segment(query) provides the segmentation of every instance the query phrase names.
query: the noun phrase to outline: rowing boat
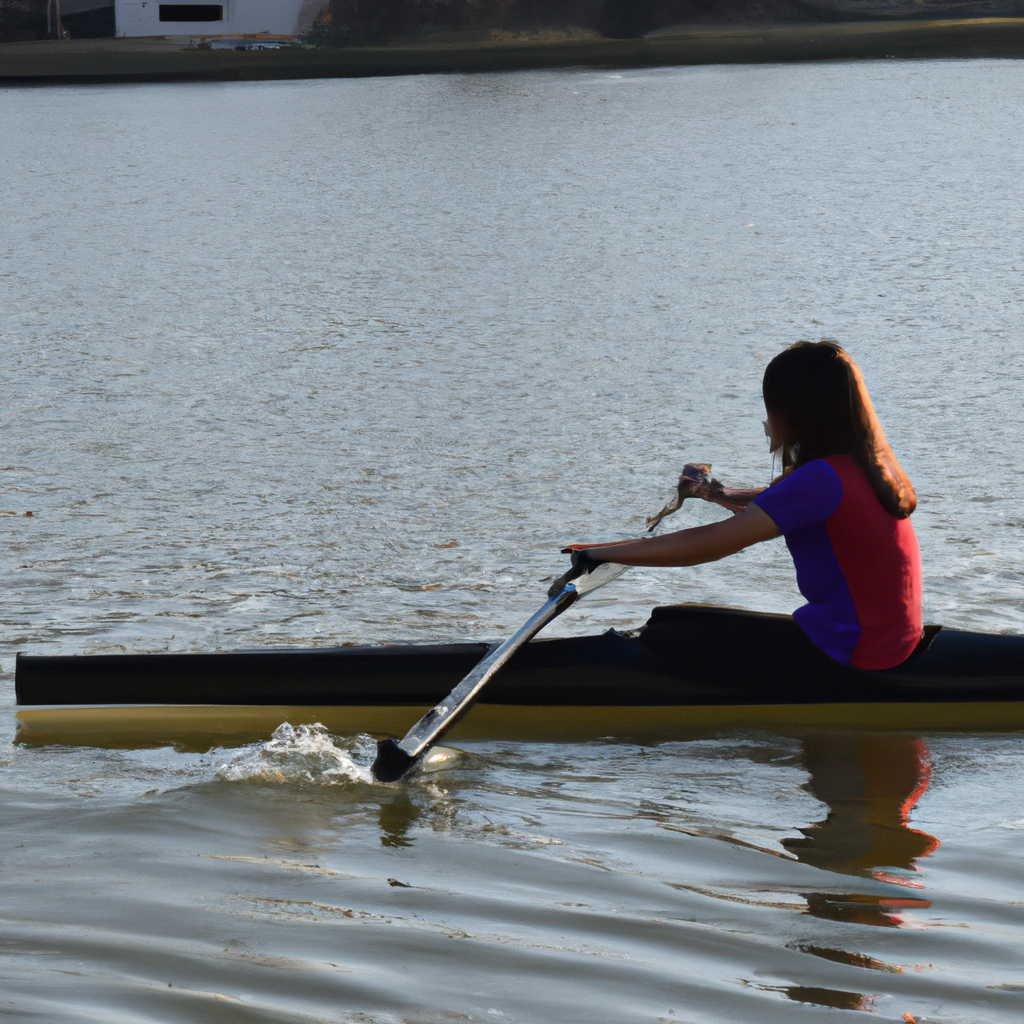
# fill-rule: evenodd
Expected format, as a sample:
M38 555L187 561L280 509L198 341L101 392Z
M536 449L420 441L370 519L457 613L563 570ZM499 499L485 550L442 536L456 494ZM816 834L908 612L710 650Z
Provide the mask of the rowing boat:
M574 741L607 736L648 742L713 728L932 730L1024 729L1024 636L988 634L931 626L909 660L893 670L869 672L838 664L809 643L791 617L706 605L658 606L640 629L582 637L534 640L522 648L481 696L478 704L450 735L450 739L500 738ZM192 750L265 739L280 722L320 722L337 734L399 735L449 692L491 648L488 643L463 643L207 653L46 656L18 655L16 673L18 741L119 747L173 744Z

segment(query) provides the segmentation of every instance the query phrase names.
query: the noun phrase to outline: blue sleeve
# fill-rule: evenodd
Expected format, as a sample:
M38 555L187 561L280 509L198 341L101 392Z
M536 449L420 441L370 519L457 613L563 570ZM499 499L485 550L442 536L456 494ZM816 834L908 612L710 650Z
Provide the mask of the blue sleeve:
M824 460L816 459L797 469L759 495L754 501L774 522L783 534L828 519L838 508L843 496L843 487L840 478L834 469Z

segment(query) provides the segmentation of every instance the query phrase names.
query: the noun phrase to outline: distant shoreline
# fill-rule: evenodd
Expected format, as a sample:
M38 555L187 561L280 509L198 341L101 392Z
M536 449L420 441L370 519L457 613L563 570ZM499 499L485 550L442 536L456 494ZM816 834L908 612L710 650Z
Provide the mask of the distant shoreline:
M853 59L908 59L994 57L1024 58L1024 17L955 20L839 23L742 28L697 28L627 40L589 39L536 43L455 43L442 45L363 48L288 48L260 51L183 49L180 39L103 39L0 43L0 84L9 85L301 79L486 72L586 66L624 68L712 64L774 63Z

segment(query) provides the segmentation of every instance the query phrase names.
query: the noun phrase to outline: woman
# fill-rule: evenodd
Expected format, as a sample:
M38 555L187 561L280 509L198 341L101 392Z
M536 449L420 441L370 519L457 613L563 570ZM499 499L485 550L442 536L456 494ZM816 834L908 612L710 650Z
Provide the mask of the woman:
M836 342L824 341L816 343L799 342L772 359L762 381L767 416L766 429L772 451L782 451L783 474L744 510L729 520L658 537L607 545L572 545L574 565L584 570L605 561L642 566L687 566L720 559L751 545L783 535L794 560L799 589L807 601L793 616L810 641L835 660L862 669L888 669L904 662L922 638L920 550L909 517L917 504L914 490L887 443L856 364Z

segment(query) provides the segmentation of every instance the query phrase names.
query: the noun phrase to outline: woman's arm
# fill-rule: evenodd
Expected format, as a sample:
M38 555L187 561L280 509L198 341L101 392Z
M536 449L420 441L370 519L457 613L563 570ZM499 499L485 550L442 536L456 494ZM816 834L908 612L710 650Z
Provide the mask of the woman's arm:
M718 560L749 546L781 535L773 520L756 505L750 504L741 512L726 520L656 537L604 545L572 545L568 550L586 549L595 559L628 565L647 566L687 566Z

